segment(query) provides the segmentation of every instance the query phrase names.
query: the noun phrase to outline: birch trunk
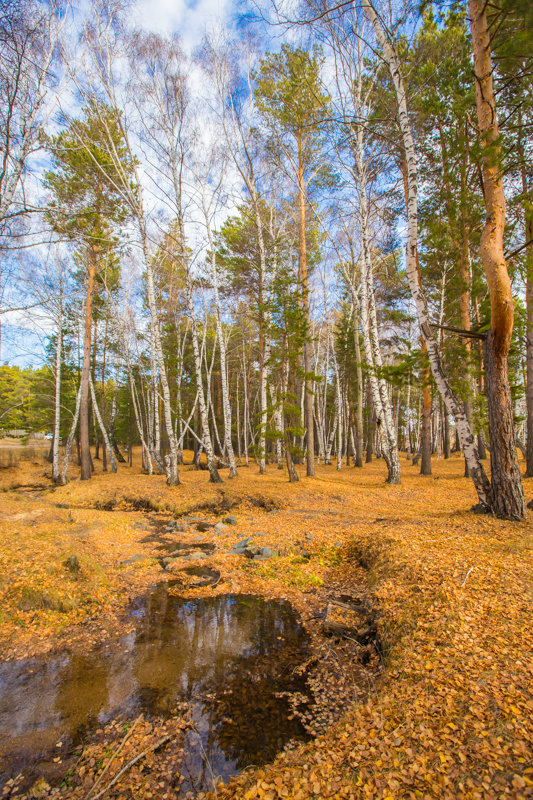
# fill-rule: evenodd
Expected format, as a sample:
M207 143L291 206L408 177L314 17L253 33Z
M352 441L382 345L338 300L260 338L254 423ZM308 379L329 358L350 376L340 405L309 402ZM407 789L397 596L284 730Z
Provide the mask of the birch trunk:
M61 484L67 484L67 473L74 439L80 413L81 397L81 382L77 395L74 416L67 440L63 465L61 476Z
M213 289L215 300L215 315L218 343L218 348L220 355L220 377L222 385L222 409L224 417L224 449L229 462L229 477L234 479L237 475L237 470L231 437L231 405L229 397L228 376L226 353L226 345L220 312L220 299L218 289L218 272L216 260L216 251L208 215L204 205L205 221L211 254L211 275L213 282Z
M141 412L136 394L135 382L134 382L128 346L124 334L123 342L130 389L131 398L137 430L141 441L142 451L142 463L148 474L152 474L153 470L150 449L145 439Z
M89 480L92 474L89 435L89 382L91 362L92 327L92 315L97 259L97 246L94 244L89 247L88 260L87 290L85 308L83 351L83 358L81 376L80 423L80 446L81 468L81 480Z
M61 369L62 347L62 332L63 318L62 299L60 296L59 305L57 343L56 352L55 369L54 427L52 449L52 481L57 484L61 483L59 456L60 428L61 414Z
M215 304L215 310L216 330L219 348L224 426L224 449L229 462L229 478L236 477L237 472L232 440L232 414L229 393L227 370L226 345L222 325L219 292L218 270L216 260L216 249L214 244L208 210L203 195L203 210L210 251L211 271Z
M421 331L427 347L430 364L435 381L449 412L453 417L469 464L471 475L482 507L492 508L490 485L477 453L474 437L463 409L452 391L443 368L437 343L432 331L426 298L418 279L417 268L418 212L418 181L416 155L408 115L405 90L397 54L382 26L381 22L370 0L362 0L363 8L373 27L377 42L381 48L391 76L396 96L398 108L398 120L407 162L408 200L407 211L407 231L406 270L410 288L416 308Z
M336 467L337 471L341 471L342 461L343 437L343 403L340 378L336 355L333 350L333 358L336 386L336 412L338 420L337 433L337 450Z
M115 425L117 413L116 388L118 381L118 373L117 375L117 379L113 393L109 427L109 436L112 447L118 462L121 463L126 463L126 460L120 450L116 441L115 429Z
M168 485L180 485L178 466L178 446L172 422L172 417L169 387L163 353L155 294L153 272L150 257L147 246L147 241L144 220L139 221L143 245L144 259L145 263L147 295L150 312L150 320L152 351L152 372L154 372L157 363L162 390L165 428L169 445L169 456L164 465ZM160 449L157 445L159 434L158 398L157 387L154 374L152 381L154 396L154 406L156 425L156 450L154 454L154 460L161 462Z
M249 442L248 438L249 422L249 399L248 388L249 384L246 365L246 357L244 341L243 342L243 391L244 395L243 408L243 442L245 463L248 468L249 464Z
M407 387L406 400L406 408L405 412L406 416L405 425L406 449L406 456L407 460L411 460L411 421L410 416L411 394L411 375L409 374Z
M387 483L398 485L401 481L400 463L388 392L386 383L379 375L383 365L379 340L374 294L373 267L368 226L369 220L366 173L363 161L364 139L363 125L359 125L351 141L354 158L355 175L358 182L358 203L361 244L361 279L360 283L362 332L366 359L369 366L369 376L373 402L382 449L388 470ZM362 116L362 72L359 68L356 82L353 88L353 97L356 115ZM358 41L358 64L361 59Z
M118 467L117 462L115 458L113 450L97 403L92 376L90 376L89 380L91 397L95 416L102 434L102 437L110 459L112 472L116 474Z
M284 436L284 423L282 406L281 402L278 398L276 389L271 384L271 396L273 408L275 409L274 414L274 418L276 429L278 433L278 436L276 440L276 458L278 471L279 470L283 469L283 451L282 440Z
M526 327L526 457L526 477L533 477L533 204L528 196L528 182L523 140L522 114L519 110L518 153L521 164L521 175L522 191L524 198L524 220L526 283L526 306L527 310Z
M186 263L185 268L187 301L191 328L191 334L198 398L198 404L200 415L202 434L202 441L206 453L207 465L211 482L216 483L223 482L215 465L213 448L207 413L207 407L205 398L203 382L201 357L199 345L197 323L194 306L192 287L192 278L190 274L190 267Z
M359 335L359 323L357 306L354 301L353 312L354 338L354 348L356 364L356 378L357 382L356 393L356 410L355 417L356 437L355 466L362 468L363 464L363 381Z

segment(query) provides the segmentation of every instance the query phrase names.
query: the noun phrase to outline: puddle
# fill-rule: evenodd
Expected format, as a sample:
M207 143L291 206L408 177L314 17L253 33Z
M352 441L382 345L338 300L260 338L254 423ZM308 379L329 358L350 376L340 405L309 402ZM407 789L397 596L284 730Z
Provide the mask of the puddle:
M259 597L227 594L211 598L187 599L170 595L166 584L159 584L153 592L136 600L129 611L137 620L136 631L84 656L65 653L47 660L30 659L0 664L0 776L0 783L21 771L34 780L43 773L38 764L47 760L59 739L73 748L89 731L120 713L133 716L143 712L152 717L169 715L176 702L190 702L195 730L187 731L181 795L212 788L213 779L225 779L246 767L267 762L290 740L307 738L302 723L292 715L288 693L305 691L305 678L294 671L307 657L307 637L291 606L283 601L267 601Z

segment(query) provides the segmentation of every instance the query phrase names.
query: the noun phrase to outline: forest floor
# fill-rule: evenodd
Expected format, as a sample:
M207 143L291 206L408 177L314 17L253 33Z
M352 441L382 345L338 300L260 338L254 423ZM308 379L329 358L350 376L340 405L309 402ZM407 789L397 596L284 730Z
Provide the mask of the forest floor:
M522 524L471 513L476 498L459 457L433 461L433 476L425 477L402 457L402 486L386 486L383 462L377 460L361 469L318 466L316 477L289 485L285 473L271 466L262 477L254 464L220 486L209 484L207 472L183 467L181 487L167 487L162 476L141 475L137 463L131 468L121 464L118 475L97 473L89 483L74 478L66 487L52 487L41 462L28 462L0 471L0 660L5 661L69 650L83 652L126 631L124 610L130 601L156 583L178 577L173 567L162 568L159 536L167 521L189 514L213 524L232 513L237 521L216 537L217 549L206 562L221 573L217 586L189 590L194 594L253 593L290 600L312 634L316 657L338 661L339 670L330 670L331 686L321 707L322 723L315 738L284 751L268 766L247 769L211 793L213 800L364 798L375 800L430 798L486 800L533 797L533 581L532 576L533 510ZM55 779L40 779L30 790L10 779L0 791L0 797L96 798L92 785L105 768L108 776L98 784L103 790L123 766L129 765L123 777L107 790L105 798L176 798L173 747L187 723L178 717L168 720L137 719L134 731L113 722L101 727L74 761L60 750L54 759ZM364 597L377 623L377 654L348 641L334 648L324 636L321 615L332 593ZM230 546L257 531L278 556L263 562L228 553ZM533 497L533 478L525 481L526 501ZM342 708L328 714L337 693ZM215 528L207 528L205 541L215 541ZM138 762L129 762L152 747ZM68 780L56 781L68 769Z

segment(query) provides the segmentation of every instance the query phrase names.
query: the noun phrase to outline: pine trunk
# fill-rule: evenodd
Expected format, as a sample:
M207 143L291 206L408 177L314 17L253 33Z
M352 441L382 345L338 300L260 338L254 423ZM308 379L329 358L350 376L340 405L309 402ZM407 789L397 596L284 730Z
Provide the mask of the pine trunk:
M508 357L514 321L514 307L510 281L503 249L503 238L505 223L505 201L500 164L501 150L493 84L489 28L485 0L468 0L473 49L478 123L482 141L482 165L486 219L480 242L480 253L489 288L491 304L491 327L485 343L485 368L491 450L491 508L496 515L504 518L521 519L525 516L525 503L518 462L513 420L513 411L508 376Z
M92 327L92 315L97 259L97 246L92 244L89 250L87 285L87 291L85 307L84 336L83 359L81 377L80 416L80 447L81 469L81 480L89 480L92 474L89 435L89 384L91 361Z

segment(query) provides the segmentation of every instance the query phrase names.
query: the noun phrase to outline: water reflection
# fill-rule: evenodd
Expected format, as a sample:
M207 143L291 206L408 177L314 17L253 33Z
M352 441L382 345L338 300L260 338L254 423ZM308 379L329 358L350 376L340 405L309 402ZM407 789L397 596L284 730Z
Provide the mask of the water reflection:
M307 637L288 603L247 596L229 595L191 600L170 596L165 583L134 603L131 612L138 620L137 631L85 656L61 655L44 663L36 659L0 664L0 745L1 773L8 777L14 770L34 764L61 738L77 743L89 727L106 721L119 712L168 715L177 701L190 701L196 730L187 733L185 770L188 777L181 791L208 788L214 776L225 778L248 765L268 762L289 739L305 736L300 721L292 718L287 698L278 694L303 690L305 679L295 671L306 657Z

